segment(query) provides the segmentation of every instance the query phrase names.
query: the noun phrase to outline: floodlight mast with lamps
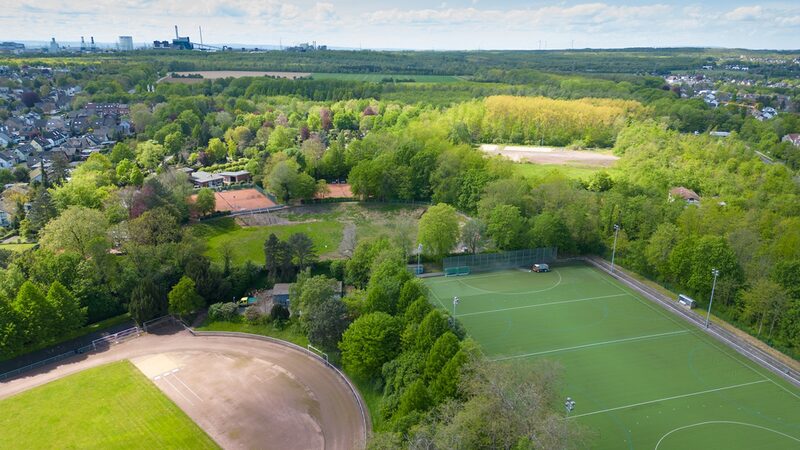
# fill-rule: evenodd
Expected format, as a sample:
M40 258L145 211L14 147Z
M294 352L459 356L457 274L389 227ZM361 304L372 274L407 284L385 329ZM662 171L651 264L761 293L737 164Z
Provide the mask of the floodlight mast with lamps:
M708 309L707 316L705 323L705 327L707 328L709 327L710 313L713 302L714 295L717 278L720 272L717 268L712 269L713 281L711 294L710 301Z
M614 266L615 256L617 241L618 233L621 227L617 224L614 224L614 240L612 253L611 266L611 273L614 273Z

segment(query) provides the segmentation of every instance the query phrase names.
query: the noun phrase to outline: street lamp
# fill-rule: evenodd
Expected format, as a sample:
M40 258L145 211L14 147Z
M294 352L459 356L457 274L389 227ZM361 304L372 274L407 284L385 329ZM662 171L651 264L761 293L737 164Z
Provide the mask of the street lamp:
M705 324L705 327L708 328L709 326L710 313L713 302L714 295L717 278L720 272L718 269L715 268L711 270L714 277L713 280L711 296L708 309L707 316Z
M422 272L421 270L420 259L423 248L423 244L419 243L417 249L418 262L417 267L417 275L421 274Z
M567 413L567 417L572 412L575 407L576 403L571 397L567 397L565 402L565 406Z
M453 319L455 319L456 315L456 305L458 305L460 301L460 299L456 296L454 296L453 299Z
M620 229L620 225L616 224L615 223L613 227L614 229L614 240L612 253L611 268L611 273L614 273L614 264L616 248L618 233Z

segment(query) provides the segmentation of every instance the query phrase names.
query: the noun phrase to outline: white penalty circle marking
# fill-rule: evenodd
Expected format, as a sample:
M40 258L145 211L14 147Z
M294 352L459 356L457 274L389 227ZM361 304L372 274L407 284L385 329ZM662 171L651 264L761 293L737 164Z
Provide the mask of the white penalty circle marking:
M658 441L654 449L657 450L664 439L671 434L686 429L711 424L730 424L747 426L764 430L784 436L800 443L800 439L773 429L753 424L733 421L708 421L679 427L668 432Z
M471 289L475 289L475 290L489 294L502 295L525 295L543 292L551 290L557 288L561 284L562 280L562 276L558 270L554 270L552 271L558 275L558 280L555 285L549 287L544 289L521 292L512 292L492 291L479 288L471 285L467 283L463 280L457 280L458 282Z

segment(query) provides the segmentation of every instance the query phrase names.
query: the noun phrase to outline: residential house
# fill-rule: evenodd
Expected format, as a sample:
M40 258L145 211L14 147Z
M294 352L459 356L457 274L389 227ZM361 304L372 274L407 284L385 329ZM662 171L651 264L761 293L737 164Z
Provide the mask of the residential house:
M198 188L206 187L213 188L220 187L223 185L224 179L222 176L202 171L198 171L190 174L190 178L194 185Z
M13 167L15 165L16 161L14 157L10 152L0 152L0 168L8 169Z
M231 184L247 182L251 180L251 175L249 171L243 170L238 171L231 171L221 172L217 174L222 176L224 184L228 185Z
M0 148L7 148L13 141L11 137L3 133L0 133Z
M800 147L800 133L791 133L793 134L788 134L782 137L782 142L788 142L796 146Z
M688 204L699 204L701 198L697 193L692 190L685 187L677 187L670 190L668 196L668 201L672 202L678 199L682 199Z

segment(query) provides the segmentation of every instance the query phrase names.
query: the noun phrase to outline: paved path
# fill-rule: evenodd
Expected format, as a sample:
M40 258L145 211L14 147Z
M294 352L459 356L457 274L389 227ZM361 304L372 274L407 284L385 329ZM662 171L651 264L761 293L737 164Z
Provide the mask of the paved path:
M115 346L104 352L81 355L29 373L22 377L0 384L0 399L89 368L124 359L130 360L224 448L343 449L363 448L364 427L356 400L347 385L335 372L313 357L282 345L264 341L233 337L193 336L185 331L167 335L146 335Z

